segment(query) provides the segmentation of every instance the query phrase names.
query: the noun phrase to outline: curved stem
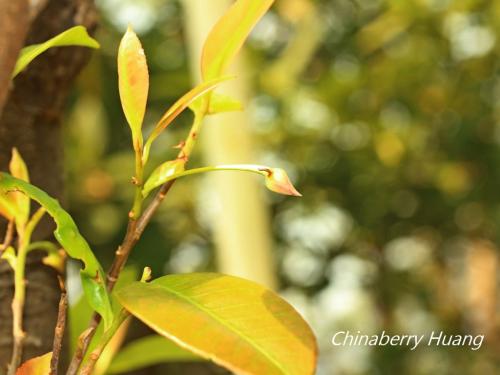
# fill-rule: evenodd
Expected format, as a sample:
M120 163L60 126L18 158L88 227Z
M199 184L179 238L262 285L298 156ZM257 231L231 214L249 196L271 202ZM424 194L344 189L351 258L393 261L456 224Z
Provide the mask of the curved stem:
M18 229L19 241L19 246L14 269L14 297L12 301L12 309L13 317L12 322L14 345L11 360L8 371L8 375L14 375L19 367L21 360L25 333L23 329L23 315L25 302L26 290L25 269L27 256L32 233L45 213L45 209L40 208L31 218L22 231Z
M99 341L96 348L90 353L88 360L85 365L82 369L80 373L82 375L91 375L97 361L103 352L109 342L113 337L116 332L122 324L130 315L125 309L122 309L118 315L115 319L112 325L108 330L104 332Z
M139 199L136 189L136 194L133 209L129 215L129 221L126 234L121 244L116 251L112 265L107 274L107 278L106 282L108 291L112 290L132 250L140 238L144 230L159 206L173 185L175 181L171 179L163 184L154 198L143 212L136 216L137 212L133 212ZM79 343L66 373L66 375L75 375L80 367L92 339L101 320L101 315L94 313L88 327L80 336ZM184 145L179 154L179 156L187 162L194 146L200 128L208 107L208 100L204 99L200 110L196 112L194 122ZM136 185L140 194L141 208L143 199L142 194L142 174L141 181L134 181L141 183ZM140 153L136 151L136 172L139 168L137 157ZM141 172L142 170L143 160L141 156Z

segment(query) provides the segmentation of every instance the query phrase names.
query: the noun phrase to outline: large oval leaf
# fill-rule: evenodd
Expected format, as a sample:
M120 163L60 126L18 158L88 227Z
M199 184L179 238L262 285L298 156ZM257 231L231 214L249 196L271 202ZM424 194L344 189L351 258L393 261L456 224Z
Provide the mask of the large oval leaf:
M45 42L40 44L32 45L25 47L21 51L14 70L12 77L14 77L18 74L33 60L38 56L50 48L54 47L71 46L82 46L92 48L99 48L99 43L87 34L87 30L82 26L76 26L67 30Z
M120 43L118 56L119 91L123 110L132 132L135 150L142 148L142 134L141 129L146 108L149 86L149 74L145 54L139 39L132 29L129 26Z
M216 78L222 75L237 53L244 43L250 32L255 25L271 6L275 0L237 0L212 29L203 47L201 62L201 66L202 76L204 80L210 80Z
M82 261L85 266L81 271L82 285L86 296L92 308L98 312L103 318L106 326L110 325L112 321L112 313L110 301L105 284L105 275L98 261L95 257L87 242L81 235L71 216L61 207L58 201L52 198L46 193L33 185L4 173L0 173L0 194L7 194L11 191L18 191L23 193L43 206L56 223L56 229L54 232L56 239L71 257Z
M308 325L288 303L266 288L252 282L236 277L210 273L199 273L195 274L172 275L159 278L150 283L134 283L117 292L117 298L131 313L158 332L183 347L204 358L209 359L239 374L268 375L309 375L314 373L317 350L315 338Z

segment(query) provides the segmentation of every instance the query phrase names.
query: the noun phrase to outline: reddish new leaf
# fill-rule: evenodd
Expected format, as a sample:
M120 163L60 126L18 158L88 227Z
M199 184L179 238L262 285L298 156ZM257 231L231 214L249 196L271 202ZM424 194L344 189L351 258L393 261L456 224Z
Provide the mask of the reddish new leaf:
M16 375L48 375L50 372L50 364L52 357L52 351L41 356L33 358L23 363L17 370Z
M296 189L293 185L288 176L285 170L278 168L271 168L264 171L268 173L265 180L266 187L270 190L280 194L295 196L302 196Z
M149 77L147 64L145 55L139 39L132 29L129 27L121 41L118 53L118 63L119 85L120 96L123 110L132 132L134 147L137 151L142 148L142 134L141 130L146 108L149 86Z

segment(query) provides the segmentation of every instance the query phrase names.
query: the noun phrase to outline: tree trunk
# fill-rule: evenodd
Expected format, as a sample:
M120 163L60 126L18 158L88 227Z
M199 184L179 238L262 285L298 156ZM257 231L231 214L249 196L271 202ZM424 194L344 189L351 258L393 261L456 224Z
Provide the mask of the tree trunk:
M61 128L60 120L69 91L76 76L86 63L91 53L90 49L74 47L50 49L32 62L14 81L0 118L0 170L6 170L10 156L12 147L17 147L28 165L32 183L40 187L56 198L62 199L63 187ZM28 259L27 272L27 296L25 309L24 328L27 333L24 347L23 360L51 351L58 306L59 290L55 271L43 265L40 260L40 254L34 254ZM46 1L30 1L32 6L44 6L40 9L31 9L31 22L25 44L29 45L42 42L75 25L85 25L91 32L97 24L93 0L50 0ZM2 374L10 358L12 346L12 318L10 302L13 294L13 282L12 273L5 262L0 262L0 361L0 374ZM4 38L12 38L12 29L8 29L10 24L22 23L28 12L23 11L19 13L10 13L8 22L0 22L0 77L3 88L6 76L10 79L12 63L4 63ZM35 235L36 239L50 239L54 224L46 217ZM0 9L4 4L17 4L20 0L0 0ZM0 226L0 234L4 233L5 221ZM0 109L2 102L2 93L0 88ZM17 52L12 52L10 57L17 56ZM21 33L17 38L24 39ZM2 12L2 19L7 15Z
M10 86L11 75L19 52L23 45L29 24L28 11L28 4L27 0L10 1L11 0L0 0L0 114L1 114Z

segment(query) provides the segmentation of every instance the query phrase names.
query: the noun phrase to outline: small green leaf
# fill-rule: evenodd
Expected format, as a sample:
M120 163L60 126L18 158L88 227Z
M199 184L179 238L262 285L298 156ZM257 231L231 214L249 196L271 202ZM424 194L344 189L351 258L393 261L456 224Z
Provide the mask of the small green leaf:
M16 207L15 212L15 220L18 228L21 228L25 226L29 218L30 212L30 201L29 197L22 193L18 192L11 192L10 195L12 200ZM25 163L17 149L13 148L12 152L12 156L9 165L9 169L12 175L13 176L24 181L29 182L29 176L27 168Z
M10 221L14 219L16 214L16 208L15 204L12 199L11 194L0 194L0 215Z
M120 97L123 110L132 132L133 144L135 150L142 150L143 139L141 130L146 108L149 86L149 76L146 57L140 41L134 31L129 27L121 40L118 53L118 64L119 86Z
M132 371L146 367L167 362L201 361L201 358L181 348L169 340L161 336L151 335L146 337L136 340L129 344L118 353L113 359L110 366L107 371L108 374L118 374Z
M52 359L52 351L41 356L30 359L23 363L16 371L16 375L46 375L50 373L50 363Z
M84 263L85 267L81 270L82 286L89 303L103 318L106 328L111 324L113 316L109 296L105 284L105 275L98 261L94 255L88 244L79 232L77 227L72 218L59 204L58 201L52 198L42 190L24 181L0 172L0 195L5 194L10 191L15 190L23 193L40 204L49 214L54 220L57 226L54 232L55 237L60 244L72 258L80 259Z
M204 45L202 53L201 64L202 77L206 81L216 78L224 74L227 67L232 61L244 43L249 34L255 25L273 4L274 0L237 0L216 24L211 31Z
M81 333L86 329L93 313L93 309L89 304L89 302L86 296L81 296L76 302L69 307L68 315L69 315L70 352L73 354L78 344L78 339ZM137 267L132 266L126 266L120 274L117 282L115 286L115 291L137 280L139 275ZM99 342L103 332L103 328L100 324L95 334L87 351L87 355L92 352L92 351ZM111 293L111 301L113 313L115 316L122 308Z
M11 191L7 194L0 196L0 214L9 220L15 220L18 230L22 230L29 218L30 208L30 202L29 197L19 192ZM25 181L29 182L29 174L25 163L17 149L13 147L12 154L9 164L10 173L15 177Z
M206 359L211 360L235 373L255 375L313 375L316 364L317 350L315 338L310 328L302 318L287 302L271 291L255 283L236 277L210 273L199 273L195 274L171 275L157 279L150 283L134 283L116 292L116 297L128 311L160 334L168 338L180 346Z
M23 70L33 60L38 56L50 48L54 47L71 46L80 46L99 49L99 44L96 40L89 36L84 26L76 26L67 30L47 41L43 43L25 47L21 51L14 70L12 77L13 78Z
M185 161L177 159L176 160L168 161L162 164L154 170L150 176L145 183L142 191L143 197L147 197L147 196L152 190L168 181L170 176L177 175L184 171Z
M226 95L215 92L214 91L211 95L208 112L209 115L227 112L242 111L243 107L242 103L238 100ZM190 105L190 109L195 113L201 110L203 97L199 98Z
M17 269L16 268L17 262L17 257L14 249L12 246L8 246L2 254L1 258L0 259L3 259L7 261L13 270Z

